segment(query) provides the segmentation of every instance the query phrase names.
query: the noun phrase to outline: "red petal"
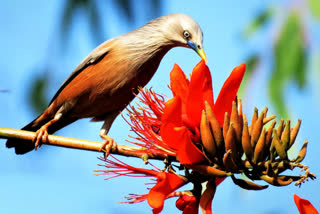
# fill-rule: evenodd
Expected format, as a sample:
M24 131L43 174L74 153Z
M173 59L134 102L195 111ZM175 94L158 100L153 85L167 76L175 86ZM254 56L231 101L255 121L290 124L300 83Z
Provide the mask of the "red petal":
M177 149L177 156L181 164L193 164L205 161L205 157L203 153L193 144L191 140L187 130L185 127L180 127L182 128L176 128L176 130L181 130L181 143L180 141L179 146Z
M184 194L178 198L176 202L176 206L178 209L183 211L183 214L198 214L199 203L196 198L195 196L191 196L186 194Z
M184 73L181 69L176 63L170 73L170 85L174 96L179 96L182 100L183 103L186 103L186 95L188 92L189 85L189 81Z
M160 129L160 132L163 142L171 148L177 151L182 143L183 143L183 139L184 131L180 129L177 129L177 127L175 124L171 123L166 123L162 125Z
M179 210L183 211L183 210L186 206L188 202L188 197L186 201L186 198L184 196L186 195L184 194L182 195L178 198L176 202L176 206ZM187 195L187 196L192 197L192 196Z
M185 184L185 181L180 177L172 173L162 172L158 174L157 179L157 184L152 188L151 189L148 195L148 201L149 205L153 208L153 213L159 213L163 210L164 201L170 193L174 192L176 190Z
M204 71L204 75L203 90L203 102L204 104L206 100L212 109L213 108L214 102L213 92L212 83L212 79L210 71L208 67L204 62L203 59L201 62L203 63L199 64L201 63L197 64L203 68L200 68Z
M203 89L205 78L205 66L203 61L200 61L194 68L192 73L190 82L189 87L189 92L187 97L186 110L187 115L189 119L193 126L199 126L201 117L201 113L204 108L203 95Z
M180 140L182 134L180 130L175 130L175 127L179 127L182 126L181 109L181 99L178 97L174 97L166 102L164 110L162 117L162 124L160 130L160 134L163 141L170 147L177 150Z
M165 105L164 111L162 117L162 123L173 123L177 125L177 126L181 126L182 125L182 121L181 114L182 114L181 107L181 99L178 97L174 97L166 102Z
M206 190L203 193L200 200L200 205L202 212L202 213L207 214L212 214L212 208L211 210L212 202L212 201L214 197L216 189L215 179L208 181Z
M309 201L305 199L299 197L298 195L294 194L294 200L297 207L300 213L301 214L319 214L319 213Z
M244 63L233 69L233 70L228 78L225 82L219 94L213 109L215 115L221 126L223 125L224 117L226 111L230 115L231 110L232 106L232 103L235 99L242 80L244 75L246 66L245 63Z

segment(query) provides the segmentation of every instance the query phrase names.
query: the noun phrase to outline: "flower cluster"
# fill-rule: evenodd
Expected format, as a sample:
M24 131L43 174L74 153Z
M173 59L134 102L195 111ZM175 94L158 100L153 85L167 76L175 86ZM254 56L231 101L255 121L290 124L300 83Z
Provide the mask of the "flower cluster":
M202 145L200 133L200 124L202 112L207 106L213 113L216 116L219 126L223 126L224 116L225 112L231 114L232 105L232 101L235 100L239 86L245 72L245 63L235 68L223 86L215 103L213 99L212 81L209 69L202 60L193 70L190 80L189 80L179 66L175 64L170 74L170 87L173 94L173 98L165 102L164 98L154 92L145 89L140 91L141 96L140 101L146 105L137 108L132 107L129 111L131 129L139 136L136 138L140 143L135 144L144 148L144 152L150 154L161 153L176 157L181 164L192 164L206 162L206 157L202 150Z
M148 194L140 195L132 195L127 198L129 203L135 203L147 200L154 213L159 213L163 208L165 199L177 196L176 206L186 214L198 213L199 206L203 213L212 213L211 206L216 188L226 177L230 176L235 184L245 189L254 190L259 190L267 188L247 180L236 178L234 174L243 174L252 180L263 180L272 185L279 186L287 185L294 181L299 185L309 178L314 179L315 175L309 172L308 167L300 163L305 157L307 142L302 148L297 158L289 161L287 153L294 142L300 126L300 120L294 128L290 128L290 120L285 123L282 119L277 129L274 121L268 129L264 128L267 123L275 118L275 116L267 117L267 108L259 114L256 108L252 118L251 126L249 125L246 116L242 111L241 99L237 99L237 93L245 72L245 63L235 67L225 82L215 102L213 96L211 73L203 60L194 67L189 80L178 65L174 65L170 75L170 88L174 97L166 101L164 97L150 90L141 89L139 99L142 104L127 110L130 118L128 122L136 135L133 143L141 148L134 151L145 154L146 163L149 157L165 156L165 167L162 171L155 167L148 169L133 167L118 160L104 160L107 170L98 170L101 174L113 177L121 176L152 177L156 181ZM279 174L286 170L295 168L300 166L306 173L302 176L291 176ZM193 190L176 191L181 187L188 183L193 183ZM178 171L183 170L183 175ZM206 182L206 186L201 184Z

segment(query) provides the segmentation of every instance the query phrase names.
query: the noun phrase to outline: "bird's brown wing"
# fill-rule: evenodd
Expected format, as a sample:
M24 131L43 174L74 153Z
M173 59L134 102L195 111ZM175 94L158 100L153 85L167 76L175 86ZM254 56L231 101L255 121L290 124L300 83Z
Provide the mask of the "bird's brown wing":
M98 62L105 56L107 55L110 49L110 47L108 44L113 41L113 39L109 39L111 40L106 41L99 46L90 53L75 69L70 75L62 84L59 89L53 97L49 104L49 106L51 105L53 101L57 98L63 89L77 76L86 68L89 66Z

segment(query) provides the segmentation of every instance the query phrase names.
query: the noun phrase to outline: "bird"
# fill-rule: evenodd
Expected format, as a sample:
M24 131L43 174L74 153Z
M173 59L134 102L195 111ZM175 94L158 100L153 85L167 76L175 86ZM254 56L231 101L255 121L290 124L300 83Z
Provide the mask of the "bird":
M76 121L83 118L90 118L94 121L102 121L104 122L99 132L100 137L105 141L102 147L108 153L115 142L107 134L114 120L121 112L134 98L139 92L138 88L143 87L148 83L153 76L165 54L171 49L175 47L184 47L192 49L207 63L207 59L203 47L203 33L198 23L192 18L185 14L177 13L159 17L134 30L114 38L107 40L93 50L74 70L70 75L62 84L52 99L47 109L29 124L21 129L36 132L32 143L17 139L9 139L6 143L6 148L15 148L15 154L24 154L38 148L41 143L48 140L48 134L51 134Z

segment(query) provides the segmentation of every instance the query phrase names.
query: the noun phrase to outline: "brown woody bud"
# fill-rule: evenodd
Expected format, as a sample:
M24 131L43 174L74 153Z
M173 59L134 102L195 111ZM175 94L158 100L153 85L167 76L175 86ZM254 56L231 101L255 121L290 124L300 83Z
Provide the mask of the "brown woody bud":
M227 134L230 124L230 120L228 114L228 112L225 112L224 122L223 127L223 136L225 140L227 135Z
M249 190L262 190L267 188L269 186L267 185L262 186L247 180L239 179L234 177L234 175L231 176L231 177L234 183L244 189Z
M234 100L232 103L232 109L230 117L230 123L233 123L233 127L236 135L236 138L237 142L240 142L241 138L241 127L239 121L239 117L236 103Z
M277 121L273 121L271 125L269 127L266 134L266 147L270 147L272 139L273 130L275 126L276 122Z
M263 124L264 112L262 111L257 120L253 126L251 134L251 144L253 148L255 147L256 143L257 143L262 130Z
M223 137L220 125L213 112L210 106L206 101L205 103L205 110L207 117L207 119L209 123L213 134L214 140L216 144L217 152L222 151L223 149Z
M256 145L254 152L254 156L253 163L257 164L259 162L263 160L263 158L265 151L265 137L266 139L265 133L265 129L263 129L261 134Z
M291 184L293 180L292 179L288 179L287 181L282 180L276 177L271 177L267 175L263 175L259 177L261 178L261 179L272 185L277 186L285 186Z
M274 134L273 141L274 147L276 151L280 158L280 159L285 160L287 160L287 153L282 143L279 138L276 130L275 129Z
M227 171L234 172L236 172L238 168L234 161L234 159L232 157L232 151L231 149L227 151L223 158L223 163Z
M215 157L216 153L216 147L213 136L211 132L210 126L208 121L207 120L206 114L205 111L202 111L202 114L200 124L200 131L202 143L207 155L211 158Z
M253 127L255 124L258 118L258 110L255 106L254 111L251 121L251 125L249 127L249 132L251 135L251 132L253 128Z
M271 115L273 116L265 117L263 120L263 125L264 125L276 118L276 115Z
M243 114L243 119L244 123L242 133L242 146L243 150L246 155L247 159L251 161L253 156L253 149L250 142L250 139L248 127L248 122L245 114Z
M230 149L231 151L231 155L234 161L235 160L236 160L237 151L236 140L236 135L235 131L233 127L233 123L231 122L226 136L225 143L225 150L227 153Z
M301 120L299 119L295 127L293 128L292 129L290 135L290 143L289 148L291 148L291 147L294 143L297 135L300 128L301 122Z
M287 122L285 126L284 130L281 135L281 141L285 150L287 150L289 148L290 138L290 120L287 120Z
M302 147L299 152L297 157L293 160L294 162L298 163L302 162L306 155L307 150L307 146L308 142L306 139Z
M277 129L277 137L278 135L280 139L285 123L284 125L284 121L285 120L281 119Z
M242 103L240 98L238 98L238 112L239 118L240 130L244 129L243 128L243 114L242 107Z

